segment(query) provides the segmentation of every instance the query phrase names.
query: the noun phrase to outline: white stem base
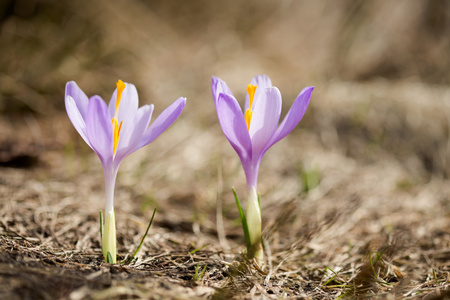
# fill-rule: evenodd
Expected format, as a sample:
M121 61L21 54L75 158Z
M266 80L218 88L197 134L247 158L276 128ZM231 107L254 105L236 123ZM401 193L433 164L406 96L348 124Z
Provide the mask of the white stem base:
M116 263L117 259L116 240L116 235L115 216L114 211L106 212L105 219L102 236L102 250L104 261L111 263ZM110 253L110 261L108 261L108 253Z
M248 191L247 208L246 217L250 240L251 247L247 251L247 255L249 259L256 258L258 263L262 263L264 257L261 238L261 229L262 225L261 216L261 212L257 192L255 187L249 187Z

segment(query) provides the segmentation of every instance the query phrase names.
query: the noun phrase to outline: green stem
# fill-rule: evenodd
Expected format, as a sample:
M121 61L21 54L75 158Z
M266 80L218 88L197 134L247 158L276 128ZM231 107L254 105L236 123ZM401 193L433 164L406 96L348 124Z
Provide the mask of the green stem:
M261 230L262 225L261 216L261 212L257 192L255 187L249 187L248 191L247 206L246 218L248 229L249 235L250 245L247 250L247 255L249 259L255 258L258 263L262 263L264 258L263 247L262 249Z
M105 261L109 263L116 263L117 259L116 240L116 235L115 216L114 211L106 212L105 222L103 227L102 242L102 250L103 256Z
M111 164L106 164L108 165L104 165L105 187L105 215L103 216L104 220L102 236L102 249L104 260L109 263L116 263L117 259L116 240L116 230L114 208L114 192L117 173L118 168Z

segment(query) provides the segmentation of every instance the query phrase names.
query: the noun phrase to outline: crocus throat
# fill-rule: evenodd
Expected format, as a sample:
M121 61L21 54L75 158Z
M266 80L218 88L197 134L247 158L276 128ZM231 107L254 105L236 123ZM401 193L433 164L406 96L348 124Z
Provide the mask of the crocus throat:
M113 132L114 144L113 153L115 156L116 149L118 144L120 132L122 125L123 122L121 120L120 125L118 119L120 102L121 100L121 96L125 87L124 81L118 80L117 85L116 83L117 89L117 95L115 113L114 117L112 119L112 124Z
M252 116L252 105L255 93L257 86L255 85L249 84L247 87L247 92L249 96L249 108L246 110L244 118L247 125L248 130L249 130Z

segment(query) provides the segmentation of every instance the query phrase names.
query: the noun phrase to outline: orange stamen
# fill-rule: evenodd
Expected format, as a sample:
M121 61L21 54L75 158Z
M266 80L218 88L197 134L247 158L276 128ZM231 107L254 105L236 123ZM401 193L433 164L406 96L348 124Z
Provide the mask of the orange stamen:
M249 109L251 109L255 93L257 86L255 85L249 84L247 87L247 92L249 96Z
M122 120L119 126L118 133L119 136L123 123L123 122Z
M118 143L119 137L119 128L118 121L115 117L112 119L113 135L114 142L113 149L113 155L115 154Z
M118 81L116 85L117 87L117 97L116 102L115 117L117 118L118 116L120 103L121 101L121 96L126 86L123 81L119 80Z
M122 94L126 86L124 82L120 80L119 79L116 85L117 87L117 95L115 113L114 117L112 119L113 134L114 142L113 151L113 155L115 155L119 139L119 137L123 121L121 121L119 126L118 118L119 110L121 99Z
M247 92L249 96L249 107L246 111L244 117L245 121L247 125L248 130L249 130L252 116L252 106L256 89L258 87L255 85L249 84L247 87Z
M251 109L247 109L245 114L244 117L245 121L247 125L248 131L250 127L250 125L252 115L252 111Z

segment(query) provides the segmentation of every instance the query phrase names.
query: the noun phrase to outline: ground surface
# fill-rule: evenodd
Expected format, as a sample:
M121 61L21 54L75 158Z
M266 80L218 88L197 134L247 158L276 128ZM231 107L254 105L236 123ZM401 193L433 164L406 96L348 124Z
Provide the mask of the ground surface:
M269 298L291 297L306 298L369 297L374 296L437 299L448 293L450 272L450 186L447 179L449 94L450 90L409 83L390 84L382 81L366 84L334 83L314 95L311 107L301 125L287 138L267 153L262 165L259 184L261 193L266 256L265 266L260 270L242 259L244 241L230 188L234 186L244 199L245 181L238 159L216 124L203 129L188 119L177 124L153 144L129 157L121 167L116 192L116 207L119 254L123 258L137 246L154 207L158 209L154 224L136 260L127 266L102 263L99 239L98 211L103 207L103 180L99 160L80 140L64 114L44 120L34 118L24 122L17 116L2 125L6 136L22 141L1 153L14 165L2 167L0 172L1 214L0 290L3 298L14 299L40 298L100 299L119 298L191 299L196 298ZM29 123L37 127L43 136L32 137ZM423 93L429 93L436 100L420 101ZM206 270L201 278L195 278L196 269ZM377 101L389 96L391 101ZM335 97L343 100L336 104Z
M450 18L448 1L259 1L166 1L6 1L0 5L0 299L331 299L343 298L414 299L450 299L450 59ZM136 260L127 265L103 263L101 255L98 213L104 206L103 176L98 158L76 133L64 111L64 84L74 79L88 95L98 94L108 101L118 79L136 84L141 104L155 103L155 116L179 96L188 97L188 104L177 122L153 143L128 157L120 167L115 196L119 259L124 259L136 249L153 212L157 208L155 221ZM242 104L246 86L254 75L267 73L283 95L283 117L302 87L317 86L303 121L291 134L267 152L261 166L258 186L262 200L263 232L266 261L261 269L242 258L245 242L231 188L235 187L240 199L245 199L246 184L240 161L220 129L210 93L211 75L225 79Z

